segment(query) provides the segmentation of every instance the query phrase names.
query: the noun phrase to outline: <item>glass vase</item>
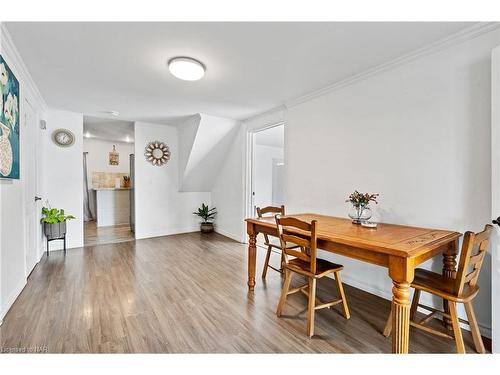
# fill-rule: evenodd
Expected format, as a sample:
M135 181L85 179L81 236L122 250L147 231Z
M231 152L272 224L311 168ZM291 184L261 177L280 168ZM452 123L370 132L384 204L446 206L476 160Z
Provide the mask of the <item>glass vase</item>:
M359 206L352 206L348 214L351 219L353 224L360 224L363 222L367 221L371 218L372 214L371 209L367 205L365 206L361 205Z

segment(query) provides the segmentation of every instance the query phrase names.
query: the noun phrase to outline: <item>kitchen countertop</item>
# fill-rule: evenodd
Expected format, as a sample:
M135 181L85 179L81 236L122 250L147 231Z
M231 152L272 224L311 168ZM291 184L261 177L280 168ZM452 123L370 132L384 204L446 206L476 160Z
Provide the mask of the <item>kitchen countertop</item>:
M92 188L93 190L98 191L104 191L121 190L131 190L131 188L129 187L121 187L119 188Z

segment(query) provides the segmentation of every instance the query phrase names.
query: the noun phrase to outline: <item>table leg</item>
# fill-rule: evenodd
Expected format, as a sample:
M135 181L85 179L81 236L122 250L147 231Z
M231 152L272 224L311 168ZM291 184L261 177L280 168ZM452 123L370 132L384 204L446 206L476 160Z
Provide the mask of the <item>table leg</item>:
M442 273L444 277L451 278L456 278L456 268L457 264L456 259L458 251L458 240L455 241L450 243L447 248L443 254L443 266ZM447 317L443 317L443 324L449 331L453 330L452 321ZM448 303L444 298L443 300L443 309L445 313L450 314Z
M393 282L392 321L392 353L408 353L409 347L409 331L410 323L409 325L410 313L410 294L409 290L410 284L406 283Z
M249 237L248 254L248 282L247 282L249 290L253 292L255 284L256 264L256 238L257 234L255 233L254 226L248 222L247 231Z
M401 258L391 257L389 263L389 274L393 281L393 286L392 290L393 294L392 305L392 353L404 354L408 353L409 349L410 312L410 286L414 276L414 269L413 262L407 258Z

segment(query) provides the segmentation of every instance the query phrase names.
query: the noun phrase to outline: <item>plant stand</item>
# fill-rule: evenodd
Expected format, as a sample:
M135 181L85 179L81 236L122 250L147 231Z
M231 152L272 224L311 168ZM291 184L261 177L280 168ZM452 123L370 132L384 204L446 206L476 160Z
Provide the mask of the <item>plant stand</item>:
M65 256L66 254L66 233L63 237L51 238L47 238L47 258L49 255L49 242L57 240L63 240L63 246Z

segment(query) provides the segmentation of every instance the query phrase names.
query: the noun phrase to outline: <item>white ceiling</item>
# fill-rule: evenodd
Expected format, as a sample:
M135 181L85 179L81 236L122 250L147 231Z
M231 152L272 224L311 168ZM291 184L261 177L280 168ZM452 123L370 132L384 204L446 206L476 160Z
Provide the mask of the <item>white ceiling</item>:
M84 116L83 125L84 136L87 137L87 135L94 139L98 139L116 142L125 142L134 143L134 123L132 122L87 116Z
M94 116L110 110L119 111L121 119L161 122L171 122L199 112L237 119L243 119L283 104L287 101L343 79L422 47L472 25L468 23L441 22L437 23L351 23L347 22L317 23L134 23L27 23L6 23L8 31L46 101L49 105ZM188 82L176 79L167 71L166 60L179 55L193 57L203 62L207 68L206 76L200 81Z
M284 148L284 124L279 126L275 126L271 128L260 131L256 133L254 139L256 144L280 148Z

